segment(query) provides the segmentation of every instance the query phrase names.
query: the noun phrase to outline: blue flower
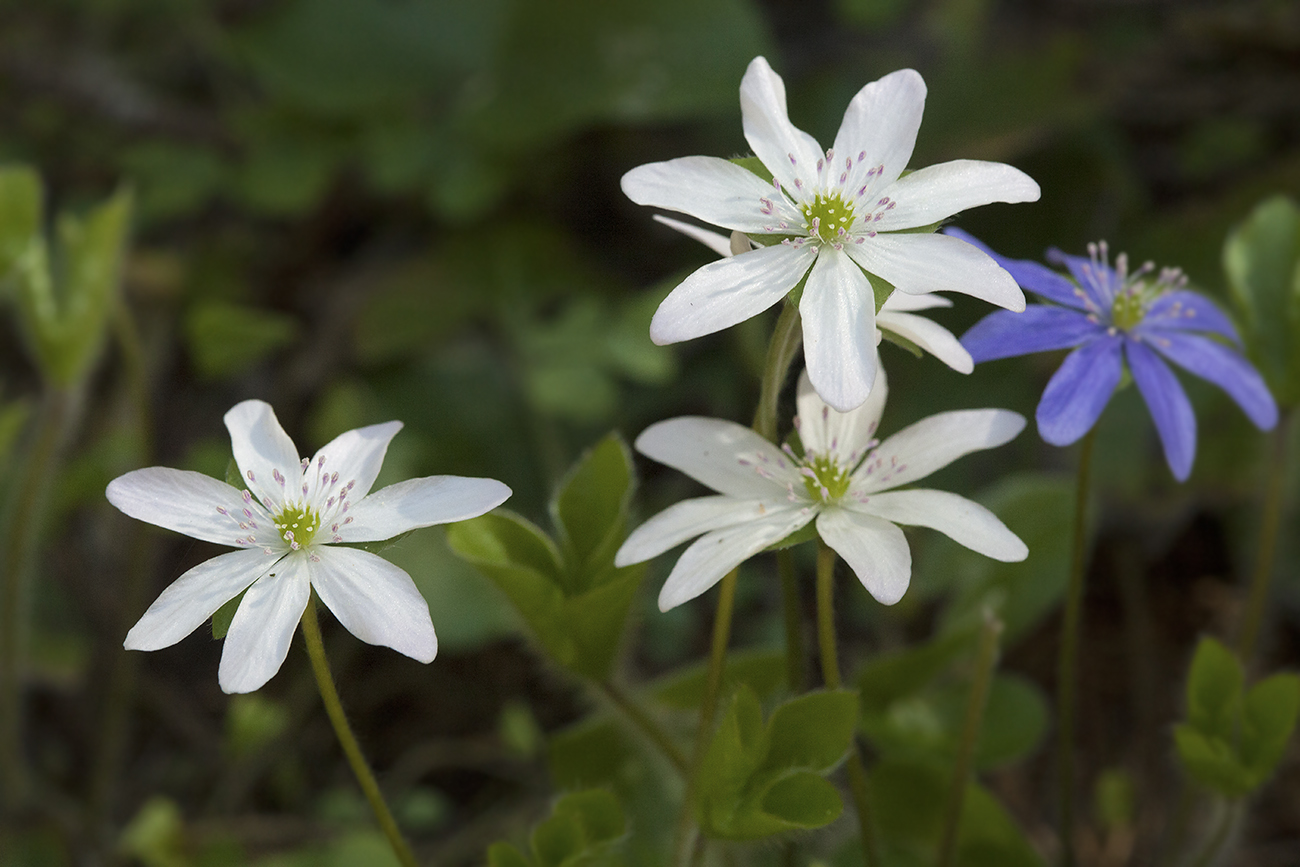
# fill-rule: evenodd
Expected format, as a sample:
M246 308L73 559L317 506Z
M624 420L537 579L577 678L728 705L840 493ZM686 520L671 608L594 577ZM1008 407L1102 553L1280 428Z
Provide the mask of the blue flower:
M1089 257L1070 256L1054 248L1047 253L1048 261L1066 267L1074 281L1037 262L1001 257L964 232L950 228L945 232L982 248L1016 279L1021 287L1052 303L1029 306L1024 312L998 311L983 318L960 339L976 362L1069 348L1073 349L1048 383L1035 413L1041 437L1059 447L1076 441L1092 428L1120 382L1125 362L1153 418L1171 471L1180 482L1188 478L1196 449L1196 423L1188 398L1166 360L1222 388L1261 430L1271 429L1279 419L1276 404L1262 378L1240 352L1241 342L1230 320L1207 299L1186 289L1186 278L1179 269L1156 270L1150 262L1130 273L1126 255L1120 254L1111 267L1105 243L1089 244Z

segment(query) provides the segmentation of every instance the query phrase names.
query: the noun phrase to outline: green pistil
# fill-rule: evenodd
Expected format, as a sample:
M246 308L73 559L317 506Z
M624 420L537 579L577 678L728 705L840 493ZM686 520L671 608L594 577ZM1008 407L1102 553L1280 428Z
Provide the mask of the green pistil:
M290 507L275 518L275 524L285 542L295 549L306 547L310 542L320 526L320 518L310 507Z
M852 206L844 202L837 192L828 196L819 194L813 203L803 205L801 209L805 218L805 227L811 232L815 231L822 241L832 243L841 239L841 230L846 233L852 228L854 212Z
M1140 323L1145 315L1149 300L1143 286L1139 285L1118 294L1113 302L1111 314L1112 323L1121 330L1128 331Z
M805 467L812 471L814 478L804 474L804 485L813 499L829 502L837 500L847 492L850 484L850 475L847 469L827 456L817 456L807 459Z

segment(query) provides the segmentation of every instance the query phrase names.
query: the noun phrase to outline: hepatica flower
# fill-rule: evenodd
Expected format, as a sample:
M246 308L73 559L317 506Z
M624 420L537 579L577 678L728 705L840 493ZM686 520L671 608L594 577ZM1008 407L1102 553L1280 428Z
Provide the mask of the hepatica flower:
M686 417L655 423L638 437L635 447L645 455L684 472L719 493L672 505L637 528L618 551L614 563L623 566L644 561L699 535L677 561L659 596L660 610L668 610L703 593L741 562L813 522L818 535L846 561L869 592L885 605L899 601L910 581L910 548L898 524L931 527L978 552L1002 561L1018 561L1028 556L1025 544L985 507L957 495L934 489L897 489L921 479L967 453L1000 445L1015 437L1026 423L1018 413L995 409L952 411L925 418L881 442L874 437L888 390L883 368L866 403L847 413L837 412L818 396L805 373L798 386L796 426L805 452L799 456L787 445L783 450L742 425L717 419Z
M1170 469L1180 482L1189 476L1196 449L1196 423L1189 400L1167 361L1222 388L1260 429L1272 429L1278 418L1277 406L1261 377L1238 350L1242 343L1230 321L1207 299L1186 289L1186 277L1177 269L1156 270L1150 262L1132 271L1124 253L1111 266L1105 242L1089 246L1089 257L1070 256L1054 249L1047 254L1050 262L1065 266L1074 281L1033 261L1009 259L987 250L1027 290L1052 303L1031 306L1022 313L994 312L974 325L961 339L976 362L1067 348L1073 349L1046 387L1035 414L1042 439L1059 447L1075 442L1093 427L1119 384L1126 364L1154 421ZM947 231L977 245L978 240L951 228Z
M916 345L958 372L969 373L973 370L973 360L967 351L950 331L930 319L916 315L917 311L952 306L952 301L934 294L916 295L892 293L877 313L875 320L876 329L875 342L877 346L882 338L881 331L887 331ZM702 243L725 258L735 255L732 248L733 240L715 232L661 215L655 215L655 220ZM754 249L753 243L744 235L737 233L731 237L737 240L737 247L741 253Z
M634 202L689 214L705 222L751 235L784 240L701 267L666 297L651 323L651 338L663 345L712 333L752 317L776 303L806 278L800 304L807 369L813 386L829 405L844 412L862 404L870 392L876 371L874 280L885 291L883 280L908 296L944 290L966 293L1011 309L1023 309L1025 298L1013 280L983 252L951 236L909 230L930 226L966 208L994 202L1031 202L1039 197L1039 186L1021 171L1000 163L957 160L902 174L913 152L927 90L919 73L902 69L864 87L850 103L832 147L827 150L789 121L783 82L761 56L750 63L739 90L745 138L772 178L771 182L727 160L699 155L639 166L622 177L622 189Z
M426 602L406 572L374 554L340 544L385 540L413 529L475 517L502 503L512 492L502 483L489 479L441 476L407 480L371 493L388 445L403 424L394 421L353 430L338 436L309 459L302 459L266 402L245 400L225 414L236 462L247 486L241 490L200 473L157 467L137 470L115 479L106 489L109 502L132 517L197 538L238 549L195 566L166 588L125 638L126 649L155 650L175 644L207 620L224 604L246 590L227 632L219 669L219 682L224 692L250 692L263 686L280 668L312 590L350 632L367 643L386 646L424 663L436 655L436 638Z

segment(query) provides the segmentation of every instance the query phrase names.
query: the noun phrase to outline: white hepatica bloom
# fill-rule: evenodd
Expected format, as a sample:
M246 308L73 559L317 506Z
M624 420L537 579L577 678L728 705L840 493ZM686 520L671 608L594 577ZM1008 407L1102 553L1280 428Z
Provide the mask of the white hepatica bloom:
M954 370L968 374L973 371L974 363L970 354L949 330L927 318L915 315L916 311L953 306L951 301L937 294L911 295L895 292L890 295L875 318L876 331L875 344L879 344L882 338L881 331L888 331L911 342L921 349L930 353ZM660 215L654 215L655 220L702 243L723 257L733 257L733 242L741 254L757 248L740 232L730 238L700 227Z
M1026 558L1026 545L985 507L953 493L927 489L893 490L925 477L969 452L998 446L1015 437L1026 424L1022 415L998 408L944 412L919 421L879 443L874 437L888 390L883 368L866 403L845 414L828 406L811 387L806 372L799 381L797 426L805 451L801 458L788 448L783 451L748 428L732 422L698 417L677 418L652 425L635 441L638 451L689 475L720 493L672 505L637 528L618 551L614 562L620 566L644 561L699 535L674 565L658 599L662 611L699 596L743 561L815 520L818 535L846 561L868 591L883 604L900 600L910 581L911 561L909 546L897 524L929 527L982 554L1008 563Z
M844 412L863 403L875 378L875 302L868 271L908 296L946 290L969 294L1013 310L1024 310L1025 298L1013 279L982 251L947 235L905 231L931 225L964 209L989 203L1036 201L1039 186L1023 172L1002 163L956 159L902 175L912 154L927 92L921 76L913 70L899 70L865 86L850 102L832 148L824 151L814 138L790 124L782 80L761 56L750 63L740 89L745 140L773 177L772 183L727 160L699 155L639 166L623 176L621 189L636 203L686 213L708 223L744 233L792 236L783 241L700 267L666 298L651 323L651 338L658 344L674 343L727 328L769 308L807 277L800 303L807 368L814 387L830 406Z
M391 439L403 425L396 420L340 434L310 459L302 459L267 403L251 400L236 405L225 416L236 462L248 486L243 491L200 473L156 466L127 473L108 484L108 501L129 516L206 541L239 548L193 567L165 589L125 638L126 649L155 650L172 646L210 618L222 605L247 589L226 635L218 678L225 693L249 692L260 688L280 669L312 590L350 632L367 643L386 646L426 664L436 655L436 638L426 602L407 572L364 550L329 544L386 540L412 529L475 517L502 503L512 493L506 485L491 479L439 476L409 480L370 493Z

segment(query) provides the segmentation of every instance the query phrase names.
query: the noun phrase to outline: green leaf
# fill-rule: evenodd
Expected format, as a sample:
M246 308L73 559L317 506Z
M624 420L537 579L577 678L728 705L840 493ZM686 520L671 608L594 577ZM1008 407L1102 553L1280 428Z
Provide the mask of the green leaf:
M1300 399L1300 343L1295 338L1300 332L1300 207L1290 198L1278 195L1259 204L1243 223L1229 234L1223 247L1223 264L1233 305L1242 325L1241 334L1249 355L1279 401L1285 405L1295 405Z
M562 569L559 552L548 536L540 528L518 515L502 508L492 513L450 525L448 529L448 543L456 553L477 565L492 567L517 567L532 571L558 585Z
M242 373L280 348L293 342L299 333L299 323L294 317L266 309L213 300L197 303L189 309L185 319L185 330L189 352L197 370L203 377L212 378L230 377Z
M780 705L774 712L769 723L770 748L763 767L767 769L806 768L818 771L826 771L838 764L848 749L857 727L858 715L858 698L854 692L847 690L810 692Z
M1242 759L1260 784L1270 776L1281 758L1296 726L1297 716L1300 712L1300 678L1293 674L1276 674L1258 683L1248 691L1244 699L1240 747Z
M971 624L937 635L928 642L902 650L876 656L863 665L858 676L857 685L864 709L870 712L880 711L899 699L919 692L948 667L957 656L973 645L978 633L978 625Z
M724 694L733 691L742 683L761 697L771 696L785 683L786 675L784 665L785 655L783 649L750 649L728 653L720 689ZM703 699L707 678L707 664L700 662L667 674L651 685L650 691L659 702L681 710L694 710Z
M614 555L625 536L627 512L633 490L634 470L630 451L617 433L611 433L581 456L562 481L550 506L567 564L567 593L574 594L590 589L611 573Z
M781 778L766 790L760 802L763 813L776 818L789 827L807 829L823 827L838 818L843 809L843 804L836 787L816 773L804 771Z
M1240 664L1234 654L1212 637L1201 638L1193 658L1188 677L1187 694L1189 723L1205 736L1229 740L1233 739L1241 706L1244 675Z
M617 798L609 792L601 789L570 793L562 797L557 804L554 811L557 816L564 815L572 817L582 830L584 839L589 845L612 842L626 833L626 823L622 809Z
M1046 734L1049 720L1048 703L1040 688L1030 680L1014 675L1002 673L997 675L991 684L975 755L976 766L980 771L1011 765L1032 754L1041 744ZM954 737L959 732L961 715L965 712L968 688L963 685L961 704L953 702L951 709Z
M536 825L530 841L538 867L560 867L586 848L581 826L573 816L557 814Z
M34 244L40 236L42 213L42 192L39 174L24 165L0 168L0 282L4 281L20 256Z
M628 740L621 727L607 717L591 717L551 735L547 745L547 765L557 787L567 789L614 784L638 758L638 752Z
M487 854L488 867L533 867L532 863L513 845L503 842L495 842L489 848Z
M767 742L761 707L757 695L746 686L741 685L736 691L710 744L702 766L700 788L702 798L712 792L739 792L745 782L761 766L767 751Z
M1205 734L1188 724L1178 724L1174 731L1176 750L1184 769L1193 780L1227 798L1238 798L1250 792L1255 786L1253 775L1238 760L1230 744L1221 738Z

